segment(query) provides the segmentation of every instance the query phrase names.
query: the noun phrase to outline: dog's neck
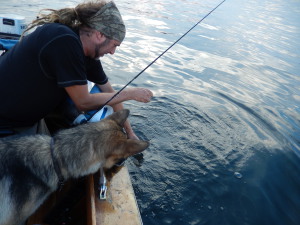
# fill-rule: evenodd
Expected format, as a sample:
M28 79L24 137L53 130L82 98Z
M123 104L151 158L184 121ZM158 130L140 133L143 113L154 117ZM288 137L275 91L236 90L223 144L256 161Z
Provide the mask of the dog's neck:
M58 178L58 186L60 190L64 184L64 180L65 181L61 171L61 168L58 161L55 159L54 154L54 139L52 136L51 140L50 145L51 156L55 172Z

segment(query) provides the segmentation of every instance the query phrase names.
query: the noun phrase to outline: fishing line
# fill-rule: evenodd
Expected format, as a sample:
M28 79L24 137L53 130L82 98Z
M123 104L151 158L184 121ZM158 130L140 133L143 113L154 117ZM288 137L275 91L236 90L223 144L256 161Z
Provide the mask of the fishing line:
M220 6L227 0L224 0L220 3L208 13L200 20L185 33L177 40L170 46L164 51L156 58L147 66L131 80L123 87L108 100L104 103L102 107L97 110L100 110L111 101L118 95L129 85L136 79L146 70L153 64L162 56L170 49L176 44L192 30L206 18Z

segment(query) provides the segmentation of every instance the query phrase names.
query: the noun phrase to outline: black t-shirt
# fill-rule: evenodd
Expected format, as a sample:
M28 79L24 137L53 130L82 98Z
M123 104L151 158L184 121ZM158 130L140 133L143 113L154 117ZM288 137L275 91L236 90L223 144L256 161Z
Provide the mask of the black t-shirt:
M64 87L75 85L86 85L88 80L98 84L105 84L108 80L104 72L100 61L85 57L79 35L74 31L68 27L57 23L51 23L39 27L32 33L18 43L3 56L0 57L0 126L12 126L16 127L25 126L29 126L38 121L56 108L68 96Z

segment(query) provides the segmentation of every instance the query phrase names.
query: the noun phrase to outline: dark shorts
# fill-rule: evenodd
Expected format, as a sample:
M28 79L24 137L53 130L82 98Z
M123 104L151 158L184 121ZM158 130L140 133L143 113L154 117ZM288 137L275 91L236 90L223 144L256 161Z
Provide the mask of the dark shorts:
M26 135L43 134L50 135L50 133L44 119L41 120L32 126L27 127L23 127L6 129L1 129L0 132L0 138L9 136L18 135Z

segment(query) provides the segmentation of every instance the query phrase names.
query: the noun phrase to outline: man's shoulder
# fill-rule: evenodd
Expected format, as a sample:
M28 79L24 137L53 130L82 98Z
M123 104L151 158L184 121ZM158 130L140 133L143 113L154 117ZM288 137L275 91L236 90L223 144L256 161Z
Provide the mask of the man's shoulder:
M64 36L72 36L76 38L79 38L78 34L75 31L69 27L65 25L58 23L47 23L38 28L37 31L38 33L38 29L40 34L40 35L44 35L49 37Z
M62 24L56 23L49 23L43 25L37 29L35 35L34 33L35 38L32 39L37 41L40 45L39 46L44 50L48 47L53 47L53 45L58 46L63 49L70 48L75 48L73 49L81 48L81 43L80 38L76 32L74 30L67 26Z
M70 32L74 33L74 31L69 27L63 24L59 23L47 23L42 26L46 27L47 29L51 29L55 30L59 29L60 30L64 30L66 32Z

